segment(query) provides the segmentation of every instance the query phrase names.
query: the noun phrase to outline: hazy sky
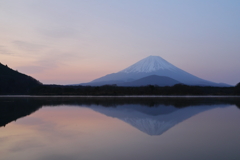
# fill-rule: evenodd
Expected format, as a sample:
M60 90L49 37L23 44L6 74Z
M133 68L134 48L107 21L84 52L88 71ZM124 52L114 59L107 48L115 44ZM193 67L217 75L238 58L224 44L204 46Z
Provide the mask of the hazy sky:
M142 59L150 55L155 55L160 56L174 65L192 74L204 79L216 82L223 82L235 85L240 81L240 0L0 0L0 63L6 64L12 68L24 73L30 75L44 83L67 84L72 84L90 81L110 73L117 72Z

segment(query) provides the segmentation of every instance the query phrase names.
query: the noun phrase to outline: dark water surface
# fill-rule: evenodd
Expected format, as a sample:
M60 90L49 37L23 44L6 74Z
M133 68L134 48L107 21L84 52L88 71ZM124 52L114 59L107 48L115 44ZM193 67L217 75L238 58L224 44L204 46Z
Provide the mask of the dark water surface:
M109 160L184 160L240 160L240 102L239 98L172 98L155 97L149 98L145 97L137 98L130 97L122 98L94 98L60 97L10 98L2 97L0 100L0 159L5 160Z

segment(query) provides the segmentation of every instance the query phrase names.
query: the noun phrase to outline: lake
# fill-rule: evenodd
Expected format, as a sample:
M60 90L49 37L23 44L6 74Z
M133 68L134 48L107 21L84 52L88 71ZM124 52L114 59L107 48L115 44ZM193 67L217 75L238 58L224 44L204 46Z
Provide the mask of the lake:
M239 97L206 97L202 98L198 97L118 97L30 97L0 97L0 159L5 160L114 160L180 160L236 160L240 159L240 102Z

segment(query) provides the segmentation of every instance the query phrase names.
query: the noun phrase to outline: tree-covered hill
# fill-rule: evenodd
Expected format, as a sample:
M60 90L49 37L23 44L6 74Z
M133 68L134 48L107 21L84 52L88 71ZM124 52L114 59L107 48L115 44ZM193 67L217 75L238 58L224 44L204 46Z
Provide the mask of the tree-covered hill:
M18 72L10 68L6 65L4 65L0 63L0 93L1 95L6 94L28 94L32 88L36 87L37 86L42 85L40 82L33 78L29 76Z

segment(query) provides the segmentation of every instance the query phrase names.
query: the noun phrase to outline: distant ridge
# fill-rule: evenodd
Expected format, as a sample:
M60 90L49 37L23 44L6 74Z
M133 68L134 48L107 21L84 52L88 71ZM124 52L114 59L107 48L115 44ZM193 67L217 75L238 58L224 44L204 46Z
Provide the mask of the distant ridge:
M105 76L101 77L90 82L89 83L81 84L79 85L100 85L113 84L113 82L129 82L153 75L168 77L175 80L187 85L204 86L214 86L223 87L227 87L231 86L226 84L220 83L216 83L202 79L184 71L168 62L162 58L158 56L150 56L141 60L127 68L120 71L116 73L109 74Z
M0 94L28 94L30 90L34 87L41 85L41 83L35 79L31 77L13 70L6 65L6 66L0 63Z
M134 81L117 84L120 86L145 86L149 85L166 86L172 86L176 84L179 84L180 82L168 77L163 76L151 75L152 76L148 76Z

